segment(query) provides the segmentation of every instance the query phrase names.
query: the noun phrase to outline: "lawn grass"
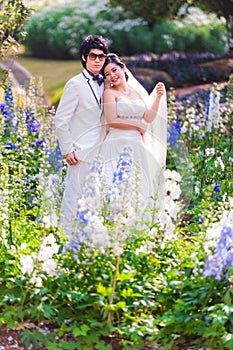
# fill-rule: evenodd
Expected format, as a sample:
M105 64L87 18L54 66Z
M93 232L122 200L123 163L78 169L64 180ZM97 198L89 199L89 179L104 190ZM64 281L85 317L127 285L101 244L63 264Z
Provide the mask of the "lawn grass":
M42 78L46 98L49 104L53 102L57 95L59 95L64 86L68 79L82 71L83 68L81 62L77 60L53 60L32 58L19 55L16 59L16 61L32 74L36 78Z

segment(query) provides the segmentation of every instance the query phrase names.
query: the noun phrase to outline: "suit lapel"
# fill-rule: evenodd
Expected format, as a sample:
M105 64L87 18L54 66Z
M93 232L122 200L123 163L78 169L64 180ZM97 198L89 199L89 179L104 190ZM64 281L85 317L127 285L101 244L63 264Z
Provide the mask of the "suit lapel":
M94 90L90 82L90 78L88 76L87 77L83 71L82 73L86 80L91 90L92 94L93 94L98 105L101 110L102 107L101 98L99 102L97 95L96 97L96 95Z

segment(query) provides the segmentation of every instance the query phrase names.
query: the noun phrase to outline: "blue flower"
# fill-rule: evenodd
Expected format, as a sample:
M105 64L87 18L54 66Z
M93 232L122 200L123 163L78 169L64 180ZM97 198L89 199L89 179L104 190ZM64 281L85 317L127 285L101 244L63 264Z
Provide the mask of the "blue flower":
M40 134L40 133L39 129L40 125L36 120L35 116L33 111L28 108L26 110L26 123L27 127L30 132L35 133L38 135Z
M41 146L43 144L44 140L42 139L38 139L38 141L37 139L35 143L36 145L37 146Z
M213 191L219 193L220 193L221 188L220 184L216 181L214 181L214 186Z
M203 217L199 216L197 221L199 225L200 224L203 222L203 219L204 221Z
M171 123L170 128L168 134L168 142L169 142L171 147L175 148L177 143L177 138L179 138L181 134L181 124L180 120L173 120Z
M206 104L206 119L208 119L210 108L210 99L211 95L209 92Z
M77 240L73 239L69 239L71 240L67 242L65 247L63 249L62 254L64 255L68 252L72 252L73 254L74 261L75 260L77 260L77 255L80 249L80 245Z
M84 224L86 225L88 224L88 220L87 220L86 216L88 212L88 210L81 210L78 212L78 216L79 222L80 224Z
M9 141L7 142L6 143L6 149L10 150L15 149L17 149L19 147L17 146L11 142Z
M133 165L132 154L133 150L129 147L124 147L121 153L120 154L119 159L117 163L116 169L114 172L113 176L112 183L106 196L106 200L108 201L109 199L112 201L116 199L120 194L121 196L121 190L119 185L123 183L128 183L129 181L129 176L132 171Z
M18 127L14 125L15 114L14 103L14 99L12 91L12 84L9 84L7 88L5 89L4 93L4 97L5 103L1 103L0 106L0 110L5 120L5 126L3 134L4 139L5 138L11 136L12 131L15 131L17 128Z
M48 161L50 165L51 166L53 167L55 172L59 172L62 168L63 167L63 163L62 159L63 159L58 143L57 141L54 149L52 148L47 147L46 152ZM43 140L37 140L36 145L41 145L43 144Z
M37 221L40 223L44 222L43 221L42 215L40 213L37 218Z
M213 194L213 197L218 201L220 201L220 197L216 194Z
M223 276L223 274L226 279L227 277L226 271L228 267L233 266L233 224L225 224L222 229L219 241L213 255L208 256L206 260L204 274L205 277L212 276L220 280Z

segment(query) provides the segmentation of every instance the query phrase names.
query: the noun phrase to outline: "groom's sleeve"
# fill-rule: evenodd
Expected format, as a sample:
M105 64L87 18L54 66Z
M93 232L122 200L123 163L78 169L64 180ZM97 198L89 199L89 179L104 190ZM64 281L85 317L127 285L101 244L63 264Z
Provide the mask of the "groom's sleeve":
M65 155L74 151L74 140L73 140L70 128L70 122L74 115L76 110L79 103L79 90L75 84L72 79L65 85L64 91L59 103L57 110L55 114L55 133L58 139L60 148L63 155Z

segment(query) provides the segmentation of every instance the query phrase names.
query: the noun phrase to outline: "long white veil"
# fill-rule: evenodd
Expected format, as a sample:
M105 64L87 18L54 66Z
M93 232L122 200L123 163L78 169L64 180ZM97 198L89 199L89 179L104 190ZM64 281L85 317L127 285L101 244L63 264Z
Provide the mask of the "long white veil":
M145 134L144 140L146 147L151 153L154 165L155 166L151 165L151 169L154 174L153 176L158 186L157 190L161 194L157 193L160 198L164 196L163 192L164 186L164 172L166 164L167 146L167 100L166 91L164 88L165 92L161 98L159 108L156 116L153 122L148 125L147 130ZM145 88L137 81L137 80L128 69L126 71L129 78L128 82L140 95L144 101L147 107L150 108L155 98L156 94L155 87L149 95Z

